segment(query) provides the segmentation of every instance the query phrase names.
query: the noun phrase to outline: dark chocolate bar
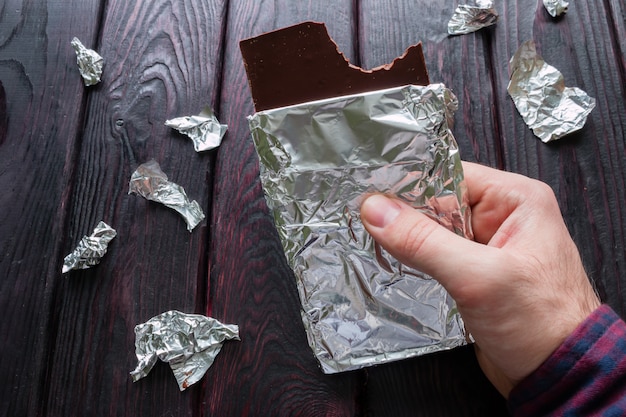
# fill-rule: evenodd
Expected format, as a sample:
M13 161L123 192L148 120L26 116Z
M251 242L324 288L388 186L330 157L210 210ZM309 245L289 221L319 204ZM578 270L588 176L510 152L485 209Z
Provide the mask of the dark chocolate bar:
M256 112L316 100L377 90L410 84L419 85L428 85L429 81L422 50L421 43L411 46L399 57L389 64L369 70L364 70L351 64L339 50L336 44L330 37L323 23L306 22L271 32L239 42Z

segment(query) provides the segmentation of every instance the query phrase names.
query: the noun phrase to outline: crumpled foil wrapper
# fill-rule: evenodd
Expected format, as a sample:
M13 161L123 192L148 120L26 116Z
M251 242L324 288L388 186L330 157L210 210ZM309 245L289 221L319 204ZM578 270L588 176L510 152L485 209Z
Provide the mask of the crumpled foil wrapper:
M191 138L193 142L195 151L199 152L211 150L219 147L227 130L228 126L220 123L210 107L206 107L200 114L193 116L187 116L166 120L165 125L175 129Z
M159 165L154 159L139 166L136 171L132 174L129 186L129 194L134 193L138 194L149 200L158 202L178 212L184 219L190 232L206 217L197 201L190 201L186 194L184 189L180 185L170 182L166 174L164 174Z
M556 17L567 12L569 6L569 2L562 0L543 0L544 7L552 17Z
M154 317L144 324L137 325L135 329L136 339L135 344L138 363L136 368L130 373L134 383L146 376L156 363L158 359L168 362L182 391L200 380L214 361L221 349L224 342L228 340L240 340L238 325L221 324L218 320L201 315L187 314L172 310Z
M107 252L109 242L117 235L116 231L104 222L100 221L90 236L84 236L78 244L75 250L64 258L62 273L66 273L73 269L88 269L100 263L101 259Z
M398 262L373 240L360 221L360 205L367 194L378 193L392 195L425 212L460 235L472 237L461 162L456 143L449 129L449 121L458 104L454 95L441 84L422 86L408 86L312 102L259 112L249 117L251 132L259 156L261 181L288 263L294 271L302 307L302 317L310 345L325 373L336 373L451 348L467 343L464 325L454 301L438 282L422 273Z
M565 87L563 76L557 69L545 63L543 59L538 55L533 41L524 42L510 61L511 77L507 89L524 121L532 130L534 134L546 143L558 139L583 127L588 116L595 106L595 99L589 96L581 89L574 87Z
M103 69L103 58L95 51L85 47L78 38L74 37L71 42L71 44L75 51L77 56L77 62L81 76L82 75L85 86L89 86L94 85L100 82Z
M483 28L496 24L499 16L494 7L492 1L476 1L477 6L465 5L459 5L448 23L448 33L451 35L459 35L471 33Z

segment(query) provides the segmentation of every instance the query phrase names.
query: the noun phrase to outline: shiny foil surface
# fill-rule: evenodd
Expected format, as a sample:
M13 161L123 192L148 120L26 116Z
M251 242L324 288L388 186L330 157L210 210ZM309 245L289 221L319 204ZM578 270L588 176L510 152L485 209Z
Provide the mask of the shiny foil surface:
M407 86L324 100L259 112L249 118L251 132L260 160L261 181L289 264L294 271L302 306L302 316L310 345L326 373L335 373L451 348L467 343L464 326L454 301L438 282L422 273L400 263L379 246L365 230L360 220L360 204L369 193L384 193L404 201L428 214L459 235L471 237L470 218L458 148L448 126L457 105L455 96L441 84L422 86Z
M476 6L462 4L457 7L453 15L448 23L448 34L453 35L458 35L467 34L492 25L496 24L499 17L491 1L478 1Z
M104 63L103 58L95 51L85 47L78 38L74 37L71 42L71 44L75 51L77 56L77 62L81 76L82 76L85 86L89 86L94 85L100 82Z
M200 114L193 116L187 116L166 120L165 125L175 129L191 138L196 152L208 151L219 147L224 136L227 130L227 125L221 124L210 107L206 107Z
M191 232L205 217L203 212L196 200L190 201L184 189L179 185L168 181L168 177L161 169L159 165L156 161L152 160L139 166L136 171L132 174L129 186L129 194L135 193L149 200L158 202L178 212L184 219L187 225L187 229Z
M104 222L100 221L90 236L84 236L78 244L74 251L65 257L62 269L62 273L66 273L73 269L85 269L90 268L100 263L101 259L106 253L108 249L108 245L113 238L117 235L116 231Z
M133 383L146 376L156 363L158 359L169 363L181 391L199 381L213 363L221 349L224 342L228 340L240 340L238 326L223 324L215 319L201 315L187 314L174 310L159 314L148 321L135 327L136 340L135 345L138 362L137 367L131 373Z
M522 44L510 62L511 77L507 89L525 123L531 128L534 134L546 143L563 137L582 128L586 121L588 116L595 106L595 99L589 96L581 89L574 87L566 87L563 76L556 68L549 65L538 55L533 41L528 41Z
M562 14L567 12L569 4L569 2L562 0L543 0L544 6L548 12L552 17L556 17Z

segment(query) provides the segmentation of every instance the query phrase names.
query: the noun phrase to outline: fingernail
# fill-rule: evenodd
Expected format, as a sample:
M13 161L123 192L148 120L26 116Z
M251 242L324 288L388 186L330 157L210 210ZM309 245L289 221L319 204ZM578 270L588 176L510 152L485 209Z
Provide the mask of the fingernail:
M361 217L372 226L380 228L383 228L393 222L400 212L402 208L393 200L381 195L372 195L364 201L361 207Z

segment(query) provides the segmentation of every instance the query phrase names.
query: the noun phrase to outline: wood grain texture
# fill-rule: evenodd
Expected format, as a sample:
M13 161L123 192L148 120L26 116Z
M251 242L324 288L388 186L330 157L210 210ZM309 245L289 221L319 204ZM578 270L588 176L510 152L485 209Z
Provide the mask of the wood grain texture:
M222 90L220 110L231 127L228 136L218 151L211 236L210 306L208 314L240 325L242 342L226 346L211 370L215 383L207 388L204 400L207 415L260 415L347 416L357 414L357 391L362 373L358 372L332 376L323 375L307 343L300 315L300 306L293 274L288 267L264 199L259 178L258 161L245 116L254 113L238 44L239 40L306 20L325 21L331 34L348 57L353 57L352 27L354 14L351 1L333 2L333 8L315 1L296 2L286 1L232 1L229 8L224 70L224 85L229 87Z
M623 0L571 2L568 14L555 20L547 15L540 0L519 0L497 3L501 21L490 29L458 37L447 37L446 24L458 1L348 0L325 2L310 0L109 1L88 0L59 2L7 0L0 5L0 315L0 416L134 415L473 416L507 415L504 402L480 373L471 347L337 375L323 375L306 341L294 277L288 267L264 199L258 175L258 161L245 117L254 112L238 46L238 40L306 20L323 21L344 54L355 64L370 68L389 62L412 44L422 40L432 82L444 82L460 99L454 130L463 158L539 178L552 186L586 267L604 301L626 316L626 158L626 9ZM173 309L205 314L240 326L242 342L228 342L201 382L181 394L168 365L159 363L144 380L133 384L128 374L136 365L133 327L157 314ZM506 92L509 60L521 43L533 38L545 60L563 72L567 85L580 87L597 99L597 105L583 130L551 145L542 144L525 125ZM204 208L207 218L190 234L177 212L127 192L130 175L138 165L152 158ZM213 106L221 122L230 126L219 150L197 155L188 138L164 126L165 119L198 113L206 104ZM102 219L119 232L98 268L61 275L62 259ZM69 41L75 36L105 56L103 83L84 88Z
M442 352L367 369L367 390L362 397L366 408L365 415L372 416L490 416L509 416L504 398L494 389L481 371L475 358L473 346L466 346L452 351Z
M164 125L165 119L199 113L205 105L214 105L221 75L222 37L225 9L222 2L183 2L160 0L148 2L107 1L101 31L100 52L106 61L103 82L90 92L76 166L75 180L68 206L68 237L63 246L68 253L84 233L88 235L99 220L104 220L117 230L118 235L109 248L109 252L99 267L85 271L74 271L59 282L54 301L54 338L49 356L48 389L45 411L51 415L67 415L78 408L86 415L194 415L201 388L196 385L181 395L168 365L161 364L145 378L133 384L128 373L137 366L134 351L134 326L172 308L188 313L204 313L205 303L209 226L205 220L190 233L178 213L162 205L128 193L128 181L138 165L154 158L172 182L182 185L190 199L196 199L209 217L215 152L196 154L189 139ZM66 385L84 388L79 392L65 389Z
M69 199L68 190L71 183L86 92L76 66L76 56L69 42L75 35L88 45L95 45L99 19L99 1L82 1L51 2L7 1L0 8L0 191L0 311L3 318L0 322L0 376L0 415L21 416L40 413L46 388L46 365L51 347L55 295L60 281L61 255L65 236L66 208Z

